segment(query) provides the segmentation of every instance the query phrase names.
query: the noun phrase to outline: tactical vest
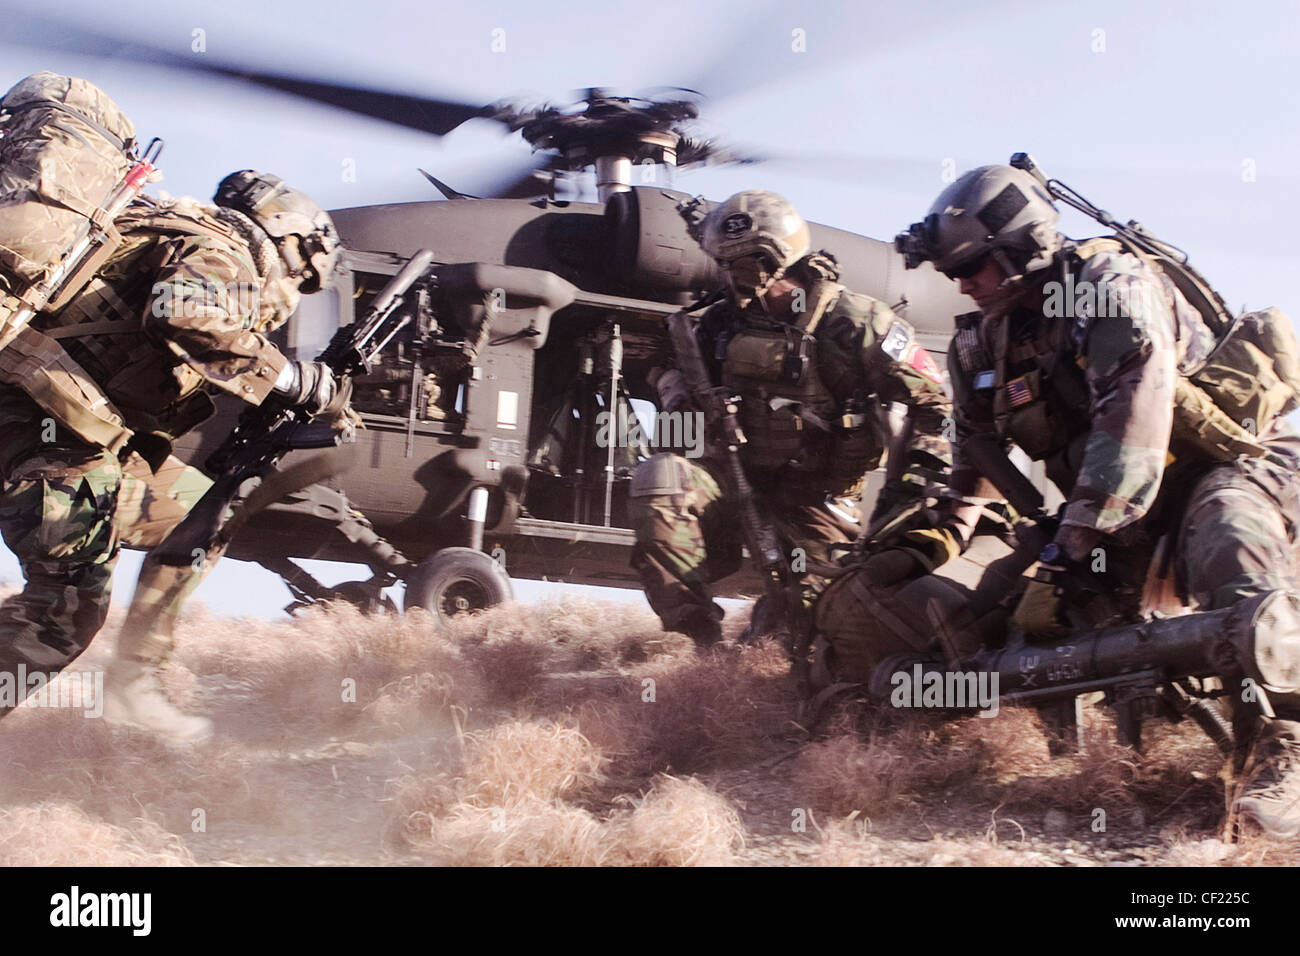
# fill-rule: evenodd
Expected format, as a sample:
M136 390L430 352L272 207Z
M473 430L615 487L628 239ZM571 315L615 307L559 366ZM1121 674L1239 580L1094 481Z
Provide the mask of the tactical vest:
M741 396L740 416L747 443L742 449L743 460L757 483L790 479L810 483L827 492L842 494L852 490L880 460L884 445L879 422L866 408L865 395L836 397L827 386L818 367L817 331L824 316L835 308L844 290L838 283L822 282L810 288L810 307L792 324L765 322L750 315L742 321L733 321L722 339L721 384ZM772 408L773 399L787 399L799 404L803 417L790 407ZM860 408L849 408L852 398L859 399Z
M988 403L999 435L1015 442L1031 459L1045 461L1052 480L1066 491L1073 483L1078 444L1090 429L1090 393L1082 367L1071 358L1068 339L1070 319L1044 319L1039 311L1019 308L998 323L998 342L991 343L991 352L979 341L980 313L976 312L957 317L954 344L959 362L978 399Z
M82 440L120 452L129 441L155 467L170 453L170 440L194 428L213 413L212 401L202 390L204 376L173 357L145 332L146 311L153 297L155 278L176 252L177 244L167 240L196 236L214 238L242 250L243 242L231 227L200 210L191 214L141 201L115 222L125 240L98 272L62 309L39 315L33 323L33 345L17 341L11 348L25 363L6 372L4 379L22 387L41 405Z
M959 362L978 395L990 402L998 433L1016 442L1034 460L1046 460L1049 476L1068 493L1062 479L1072 484L1082 450L1079 444L1090 429L1090 391L1070 334L1070 319L1046 317L1041 307L1016 309L996 326L999 340L985 348L979 337L980 313L958 317L954 344ZM1254 437L1277 416L1295 407L1300 379L1300 364L1289 322L1272 320L1275 309L1239 318L1206 359L1180 366L1175 392L1170 451L1175 457L1189 453L1225 462L1239 456L1270 457L1271 451ZM1113 239L1103 238L1081 243L1067 253L1062 266L1077 276L1086 260L1102 252L1123 251L1140 257L1160 280L1160 266L1143 253ZM1179 309L1193 309L1175 283L1165 283L1165 295L1177 324ZM1248 426L1250 411L1261 416ZM1295 385L1286 373L1295 372Z

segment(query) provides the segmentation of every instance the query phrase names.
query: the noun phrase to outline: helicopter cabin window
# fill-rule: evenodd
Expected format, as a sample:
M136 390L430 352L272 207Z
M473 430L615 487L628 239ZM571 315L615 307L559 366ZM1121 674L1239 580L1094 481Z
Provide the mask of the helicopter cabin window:
M459 427L463 420L465 393L470 366L467 360L463 337L454 330L444 327L427 297L423 293L412 295L402 307L410 312L411 320L382 352L369 373L354 377L353 408L368 416ZM349 322L364 314L375 297L392 280L390 275L354 271Z

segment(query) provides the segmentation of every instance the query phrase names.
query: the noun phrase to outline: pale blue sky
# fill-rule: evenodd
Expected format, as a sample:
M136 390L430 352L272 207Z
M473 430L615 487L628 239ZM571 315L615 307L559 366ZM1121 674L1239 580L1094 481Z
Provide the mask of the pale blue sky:
M507 96L557 100L593 84L630 92L655 86L687 86L722 95L704 107L703 129L734 144L862 158L833 164L838 179L816 178L787 163L679 173L680 187L719 199L740 188L767 187L788 195L808 218L886 239L921 215L940 189L946 160L960 170L1030 150L1043 167L1119 217L1134 217L1186 250L1235 307L1274 304L1297 315L1295 230L1300 206L1300 1L1024 3L698 3L486 2L473 5L427 2L198 3L64 0L57 15L114 35L131 35L188 55L194 29L206 31L206 55L265 69L485 103ZM330 207L434 198L414 169L419 165L472 194L528 154L528 146L486 123L472 123L441 140L235 83L188 76L129 61L88 58L8 44L0 34L1 88L40 68L82 75L102 85L130 113L142 135L167 138L165 190L207 196L224 173L249 166L274 171ZM230 563L219 568L199 593L217 611L270 614L289 599L270 574ZM31 4L2 2L6 24L21 20ZM1100 231L1068 217L1066 231L1080 236ZM17 566L6 553L0 576L17 581ZM118 581L122 595L136 565L127 560ZM505 52L491 51L496 29L504 30ZM346 160L356 164L356 182L343 181ZM791 49L796 30L806 38L806 53Z

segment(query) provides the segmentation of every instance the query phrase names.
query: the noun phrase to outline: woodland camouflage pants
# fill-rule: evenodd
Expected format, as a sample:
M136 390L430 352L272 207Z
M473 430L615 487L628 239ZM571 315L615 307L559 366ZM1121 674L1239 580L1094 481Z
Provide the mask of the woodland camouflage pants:
M1271 590L1297 587L1297 535L1300 530L1300 476L1266 460L1245 458L1217 466L1197 482L1185 511L1180 531L1179 575L1193 604L1202 609L1218 609Z
M633 478L628 506L636 538L631 564L637 571L651 606L668 630L711 606L712 596L708 585L741 569L744 535L736 502L724 496L715 465L704 466L680 456L662 453L641 464ZM795 487L785 494L755 492L758 514L771 523L788 556L801 547L806 563L831 563L830 546L855 540L858 526L838 518L824 507L824 498ZM810 605L826 584L824 578L805 572L800 579L806 605Z
M146 549L155 546L175 526L211 483L204 475L171 456L155 475L136 454L123 461L100 449L47 447L32 454L9 453L0 490L0 535L19 560L26 582L22 591L0 604L0 673L16 673L18 665L48 674L60 670L82 653L103 624L109 607L112 575L121 544ZM170 648L172 628L184 600L198 586L211 560L180 569L161 567L147 558L120 642L119 654L147 660L164 660Z

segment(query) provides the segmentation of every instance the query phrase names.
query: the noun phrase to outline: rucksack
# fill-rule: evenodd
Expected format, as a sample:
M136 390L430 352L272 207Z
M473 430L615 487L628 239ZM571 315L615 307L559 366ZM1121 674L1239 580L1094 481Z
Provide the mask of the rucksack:
M1217 340L1212 350L1197 364L1179 369L1182 376L1207 396L1219 410L1252 437L1265 429L1274 419L1286 415L1300 407L1300 348L1291 319L1275 306L1233 317L1223 300L1206 279L1182 257L1164 250L1173 249L1142 230L1142 236L1154 242L1144 249L1125 241L1130 251L1149 262L1168 278L1178 293L1200 316Z
M1286 314L1273 306L1262 310L1242 314L1234 320L1202 365L1184 373L1213 400L1216 405L1253 434L1260 432L1274 419L1289 414L1300 406L1300 348L1292 322Z
M104 222L106 204L134 164L135 130L130 121L105 93L87 81L42 71L19 82L0 99L0 274L13 294L18 297L45 278L86 231L88 222Z
M1009 164L1034 176L1053 197L1116 231L1113 240L1163 274L1179 295L1198 313L1217 341L1205 359L1193 367L1181 368L1175 399L1174 434L1220 460L1231 460L1242 454L1268 458L1272 453L1255 438L1276 420L1300 407L1300 348L1291 319L1274 306L1234 318L1222 297L1189 262L1186 253L1155 236L1135 221L1123 223L1060 181L1048 178L1027 153L1016 153Z
M89 375L57 343L22 320L32 312L59 308L80 292L122 241L112 222L114 211L142 188L152 170L153 143L142 160L135 156L136 139L133 124L105 93L87 81L43 71L23 79L0 99L0 331L0 380L20 388L64 426L84 440L119 452L131 437L120 414Z

